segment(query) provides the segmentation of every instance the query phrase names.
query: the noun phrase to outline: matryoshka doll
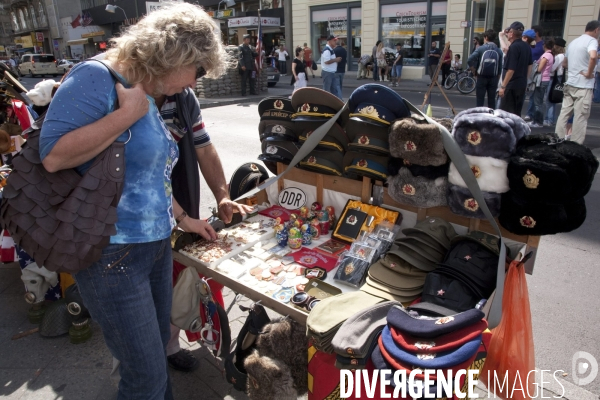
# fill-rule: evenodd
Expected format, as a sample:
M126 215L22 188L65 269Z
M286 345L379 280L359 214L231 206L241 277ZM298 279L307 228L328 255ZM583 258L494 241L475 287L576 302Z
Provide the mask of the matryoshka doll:
M312 242L312 227L309 223L302 225L301 229L302 235L302 245L310 245Z
M280 224L281 225L277 225L274 227L275 233L275 237L279 246L286 246L288 242L288 231L286 227L284 225Z
M320 223L318 219L317 218L313 218L310 223L311 225L311 234L313 239L315 239L315 240L319 238L321 233Z
M289 229L288 238L288 245L290 249L298 249L302 247L302 233L300 229L296 227L292 227Z
M319 214L319 219L321 230L321 234L325 235L329 233L330 225L329 218L329 214L327 210L321 210Z
M328 212L329 216L330 229L334 229L335 225L335 210L333 206L328 206L325 208Z

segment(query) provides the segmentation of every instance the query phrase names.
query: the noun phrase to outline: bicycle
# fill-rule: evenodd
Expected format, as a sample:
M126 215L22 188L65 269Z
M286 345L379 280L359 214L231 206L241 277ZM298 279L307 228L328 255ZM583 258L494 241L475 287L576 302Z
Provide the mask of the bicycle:
M444 82L444 87L447 91L448 90L452 89L463 76L466 76L466 71L452 69L451 71Z
M468 70L466 74L467 75L462 77L458 80L457 85L457 89L463 94L469 94L473 92L475 90L476 86L476 81L474 77L472 70Z

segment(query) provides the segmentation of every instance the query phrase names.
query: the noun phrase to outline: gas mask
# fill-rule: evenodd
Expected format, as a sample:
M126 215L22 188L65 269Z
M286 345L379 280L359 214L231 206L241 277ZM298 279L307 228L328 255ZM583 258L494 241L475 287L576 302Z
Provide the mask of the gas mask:
M49 288L58 284L58 276L56 272L50 271L43 267L40 268L34 261L23 269L21 278L25 285L27 292L25 295L25 300L32 306L28 312L28 317L30 322L38 325L41 321L45 312L45 305L44 303L45 295Z

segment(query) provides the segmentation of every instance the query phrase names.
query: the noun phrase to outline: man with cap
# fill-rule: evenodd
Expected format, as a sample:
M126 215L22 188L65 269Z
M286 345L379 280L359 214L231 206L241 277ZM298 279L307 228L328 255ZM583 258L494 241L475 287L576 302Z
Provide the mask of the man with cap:
M534 26L530 29L526 30L523 34L523 40L527 42L531 46L532 58L535 61L539 60L544 53L544 41L541 37L542 33L542 29L541 26ZM535 111L535 107L533 95L533 91L529 97L529 103L527 113L524 120L529 121L532 119Z
M346 69L347 57L347 52L345 48L338 42L336 47L334 48L334 52L337 58L341 59L337 64L337 69L335 73L335 87L336 91L333 94L337 96L338 98L343 99L342 90L343 80L345 73Z
M239 46L239 67L242 80L241 89L241 95L246 96L246 85L248 78L250 81L250 95L256 95L255 72L256 74L254 60L258 55L255 50L255 49L250 46L250 35L247 34L243 36L243 44Z
M563 90L564 96L560 115L557 122L556 132L560 138L564 138L566 134L566 127L568 119L574 115L571 140L583 144L586 135L587 123L590 114L595 80L595 72L598 54L598 38L600 34L600 21L594 20L586 24L585 33L570 43L567 49L563 63L563 67L567 68L568 77Z
M502 82L498 95L502 98L500 108L508 112L521 116L522 109L525 98L527 83L527 78L530 74L533 61L530 46L522 40L524 27L521 22L515 21L505 31L511 44L505 57L503 65L503 73Z
M327 43L321 55L321 61L323 84L323 90L336 95L336 84L335 74L337 71L337 64L342 61L341 57L336 56L334 49L337 43L337 38L333 35L329 35L327 39Z
M392 80L390 86L398 86L401 78L403 63L404 56L402 50L402 44L397 42L396 47L396 55L392 67L392 74L391 72Z

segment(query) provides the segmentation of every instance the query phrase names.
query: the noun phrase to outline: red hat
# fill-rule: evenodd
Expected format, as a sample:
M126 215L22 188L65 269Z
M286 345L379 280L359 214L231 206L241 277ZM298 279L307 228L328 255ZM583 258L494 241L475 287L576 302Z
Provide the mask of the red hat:
M474 339L482 333L488 326L487 320L483 319L472 325L467 326L456 331L434 338L427 339L419 338L406 334L393 327L389 327L394 341L398 346L409 352L422 354L427 353L438 353L455 349Z

